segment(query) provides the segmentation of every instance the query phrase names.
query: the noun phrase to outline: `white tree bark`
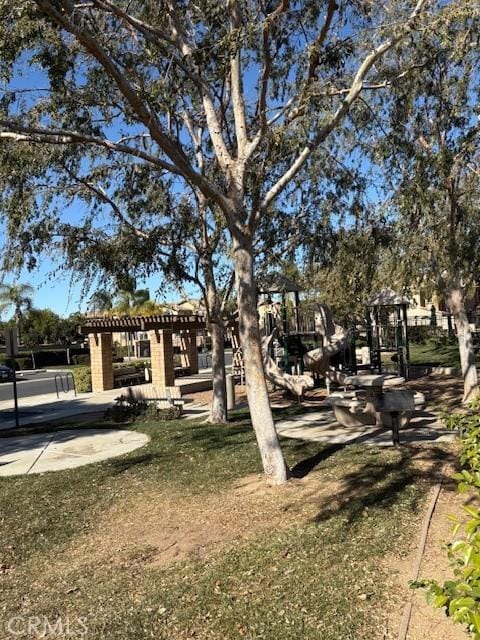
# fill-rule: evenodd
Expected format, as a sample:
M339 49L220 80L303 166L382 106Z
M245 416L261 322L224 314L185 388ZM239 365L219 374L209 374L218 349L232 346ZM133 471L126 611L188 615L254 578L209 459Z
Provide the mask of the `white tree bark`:
M266 381L263 368L261 344L257 313L256 294L253 270L253 249L250 241L243 238L234 237L234 259L239 316L239 336L244 358L245 374L247 395L252 423L256 436L267 481L277 485L286 482L288 478L288 470L279 443L271 411Z
M454 316L457 332L462 375L464 382L464 388L463 403L470 402L476 398L480 392L473 345L469 322L465 310L465 304L463 288L459 286L451 288L448 294L448 303L450 310Z

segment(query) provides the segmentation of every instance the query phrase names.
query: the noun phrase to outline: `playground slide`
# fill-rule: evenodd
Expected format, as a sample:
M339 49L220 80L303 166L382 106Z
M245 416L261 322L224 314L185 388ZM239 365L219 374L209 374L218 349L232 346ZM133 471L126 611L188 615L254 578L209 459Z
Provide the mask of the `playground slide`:
M270 355L270 343L273 338L273 334L262 338L262 354L264 370L266 378L274 385L289 391L293 394L301 398L308 389L313 389L314 385L314 381L311 375L306 374L300 375L292 375L285 372L277 365Z
M319 304L315 313L315 325L316 332L323 336L324 342L323 346L306 353L303 358L305 368L313 373L321 376L333 381L341 384L345 376L343 373L330 366L330 358L347 348L350 343L352 338L350 332L344 330L341 326L334 323L332 312L328 306Z
M321 347L310 351L305 354L303 358L305 369L315 374L319 375L337 383L342 384L345 374L330 366L330 358L344 350L349 344L351 340L349 333L343 331L332 335L330 342Z
M330 358L345 349L351 343L351 335L340 326L334 323L331 310L325 305L319 304L315 311L315 328L317 333L323 337L324 345L308 352L303 357L305 369L313 374L319 375L333 382L341 384L346 375L330 366ZM313 388L314 382L312 375L308 373L301 375L294 375L284 372L274 361L271 357L269 348L273 334L262 339L262 351L264 370L267 379L275 385L286 390L300 397L308 390Z

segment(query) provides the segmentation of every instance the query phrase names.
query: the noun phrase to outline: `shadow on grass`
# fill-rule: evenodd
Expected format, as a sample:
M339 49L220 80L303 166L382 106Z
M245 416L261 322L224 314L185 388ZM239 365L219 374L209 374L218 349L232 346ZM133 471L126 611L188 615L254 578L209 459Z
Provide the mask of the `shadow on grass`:
M321 463L347 446L346 444L336 444L329 446L327 446L315 454L296 463L290 470L291 477L299 479L305 477L310 473Z
M382 453L373 451L367 452L368 459L363 463L355 464L353 469L342 476L341 481L315 518L315 522L322 522L342 513L349 523L353 523L364 516L367 509L386 510L395 504L409 487L413 488L420 483L426 486L433 485L448 478L447 466L456 462L456 455L446 449L403 446L401 448ZM421 492L415 492L414 507L421 496Z
M157 462L161 459L161 456L153 453L145 453L141 455L130 455L124 458L114 458L109 461L110 467L114 473L119 474L127 472L139 466L149 466Z

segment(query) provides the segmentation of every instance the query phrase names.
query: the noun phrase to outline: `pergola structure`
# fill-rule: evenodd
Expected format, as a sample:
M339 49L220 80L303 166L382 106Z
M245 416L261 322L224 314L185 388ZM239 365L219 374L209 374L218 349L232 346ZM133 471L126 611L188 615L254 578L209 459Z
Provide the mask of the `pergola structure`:
M174 385L174 366L172 337L174 333L180 335L182 352L182 365L187 366L192 374L198 373L198 352L196 342L197 331L206 329L206 319L197 315L158 315L156 316L143 316L88 319L78 330L83 335L88 335L89 340L92 382L92 388L94 392L114 389L113 361L113 343L112 334L118 332L148 332L151 350L152 384L156 387L166 387Z

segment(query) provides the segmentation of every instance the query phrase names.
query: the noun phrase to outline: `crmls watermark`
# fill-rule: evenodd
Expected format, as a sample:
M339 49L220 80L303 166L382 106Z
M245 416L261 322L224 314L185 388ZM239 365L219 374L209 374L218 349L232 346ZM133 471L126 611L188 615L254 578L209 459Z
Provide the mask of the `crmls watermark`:
M6 624L6 631L9 635L8 638L25 637L38 639L59 637L66 638L71 638L75 640L85 639L88 629L85 618L59 617L52 621L46 616L24 616L18 615L10 618Z

